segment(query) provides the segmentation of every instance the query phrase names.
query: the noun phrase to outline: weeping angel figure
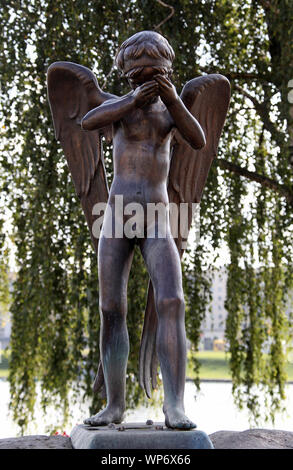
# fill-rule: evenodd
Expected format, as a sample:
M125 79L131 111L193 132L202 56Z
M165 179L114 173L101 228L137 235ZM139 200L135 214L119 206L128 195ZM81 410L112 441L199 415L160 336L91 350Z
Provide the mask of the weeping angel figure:
M216 155L219 140L229 105L230 87L228 80L223 75L213 74L193 79L185 85L179 97L170 79L174 57L173 49L164 37L154 31L142 31L132 36L121 45L116 56L116 63L133 90L123 96L116 96L102 91L93 73L86 67L69 62L55 62L48 68L48 91L56 137L60 141L68 163L77 194L80 199L98 258L99 296L101 322L100 345L100 362L94 385L94 392L104 387L107 400L107 406L95 415L85 420L85 424L96 426L122 422L125 409L126 372L129 347L127 324L127 286L135 245L139 246L150 277L140 351L139 380L148 397L157 384L157 369L160 364L164 390L164 410L166 426L171 428L190 429L197 426L185 415L184 400L186 357L185 309L180 260L184 250L179 229L174 237L170 228L180 224L180 216L175 221L169 211L163 237L156 219L149 221L147 216L142 219L139 229L140 236L130 236L120 231L118 236L107 236L105 227L117 229L118 217L115 208L116 196L123 196L123 208L134 202L140 204L146 216L149 203L161 204L166 207L171 203L188 203L188 230L191 225L192 204L200 201L211 164ZM114 176L110 191L107 184L101 140L103 136L113 144ZM98 240L92 232L95 217L93 207L100 202L107 203L101 232ZM125 210L118 222L126 224L132 214ZM147 236L150 223L153 229L152 236Z

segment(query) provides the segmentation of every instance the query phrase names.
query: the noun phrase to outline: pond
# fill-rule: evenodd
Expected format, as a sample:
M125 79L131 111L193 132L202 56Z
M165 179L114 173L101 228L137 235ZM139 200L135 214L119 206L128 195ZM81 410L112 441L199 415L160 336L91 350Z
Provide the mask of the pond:
M204 431L208 434L222 430L244 431L250 427L248 412L245 410L239 411L233 401L231 383L207 382L202 382L200 392L196 392L196 389L193 383L187 381L185 395L185 407L188 417L197 423L197 428ZM1 399L0 408L0 438L17 436L18 428L13 422L8 413L9 393L9 383L5 380L0 380L0 395ZM285 405L287 410L285 414L277 414L274 427L271 423L261 423L260 427L271 429L276 429L293 431L293 383L286 386L286 397ZM44 418L40 407L37 407L35 421L31 423L27 434L46 434L50 433L56 424L57 418L54 409L49 409ZM164 415L160 409L146 408L140 408L136 410L129 412L127 416L127 421L137 422L149 419L156 421L164 421ZM86 404L73 406L70 422L65 429L57 428L61 432L65 431L68 435L74 425L82 422L83 418L88 416L88 409Z

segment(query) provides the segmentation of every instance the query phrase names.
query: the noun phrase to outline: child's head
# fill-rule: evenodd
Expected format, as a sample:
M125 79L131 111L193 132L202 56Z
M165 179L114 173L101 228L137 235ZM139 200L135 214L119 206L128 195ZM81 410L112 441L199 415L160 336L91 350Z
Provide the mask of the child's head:
M175 55L173 49L165 38L157 32L151 31L143 31L133 35L122 44L119 49L116 56L116 65L123 73L128 78L132 78L138 74L144 67L153 67L158 73L165 74L171 73L172 69L172 65Z

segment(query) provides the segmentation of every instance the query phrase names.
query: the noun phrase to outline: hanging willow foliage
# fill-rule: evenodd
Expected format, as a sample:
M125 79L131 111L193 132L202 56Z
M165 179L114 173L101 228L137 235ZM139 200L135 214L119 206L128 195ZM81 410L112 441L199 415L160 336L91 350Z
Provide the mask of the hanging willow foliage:
M34 411L37 380L41 384L43 408L52 403L62 406L65 418L69 409L69 391L73 390L77 398L83 390L85 399L92 396L91 386L99 359L98 283L96 261L83 215L72 184L62 152L55 141L46 90L46 72L49 64L60 59L75 62L93 69L100 83L107 91L119 94L127 92L127 85L113 68L113 57L119 44L133 33L143 29L157 29L170 40L176 55L173 80L179 91L186 81L200 74L218 72L227 76L232 83L232 101L217 159L212 167L201 205L201 242L192 252L185 273L187 304L186 326L189 338L197 348L201 324L210 298L211 276L215 261L224 246L228 254L226 266L228 276L226 306L228 313L226 336L230 352L234 395L239 406L247 405L256 419L260 412L258 396L260 388L266 392L268 413L272 418L284 399L286 345L292 324L285 313L287 299L293 287L292 252L292 169L290 165L289 130L292 126L287 97L289 79L293 78L292 61L292 1L285 0L171 0L165 5L155 0L115 1L29 0L25 2L1 0L0 68L1 78L1 177L2 199L12 212L13 240L16 247L17 279L14 285L12 311L13 320L10 369L11 405L16 421L24 430ZM138 352L147 285L147 275L140 256L137 252L129 284L129 303L128 320L131 348L128 371L128 406L135 406L143 399L137 384ZM107 170L111 178L111 149L108 149ZM102 405L101 399L94 397L92 409Z

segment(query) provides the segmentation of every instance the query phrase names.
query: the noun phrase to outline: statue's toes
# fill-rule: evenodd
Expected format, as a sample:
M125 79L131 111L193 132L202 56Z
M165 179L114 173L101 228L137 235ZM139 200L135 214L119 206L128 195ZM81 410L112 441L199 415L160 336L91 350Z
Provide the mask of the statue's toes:
M91 420L91 425L93 426L97 426L101 425L101 424L100 420L94 419Z
M94 416L90 418L89 417L90 425L95 426L102 426L108 424L108 421L103 414L95 416Z
M165 421L166 426L175 429L182 429L186 430L195 428L198 426L185 416L172 420L169 421L167 418Z
M179 423L178 427L182 429L190 429L195 428L197 427L195 423L194 423L188 419L186 420L185 420Z
M198 427L196 425L196 424L189 420L187 420L182 423L183 425L183 429L190 429Z
M92 418L88 418L84 420L83 423L87 425L92 425Z

